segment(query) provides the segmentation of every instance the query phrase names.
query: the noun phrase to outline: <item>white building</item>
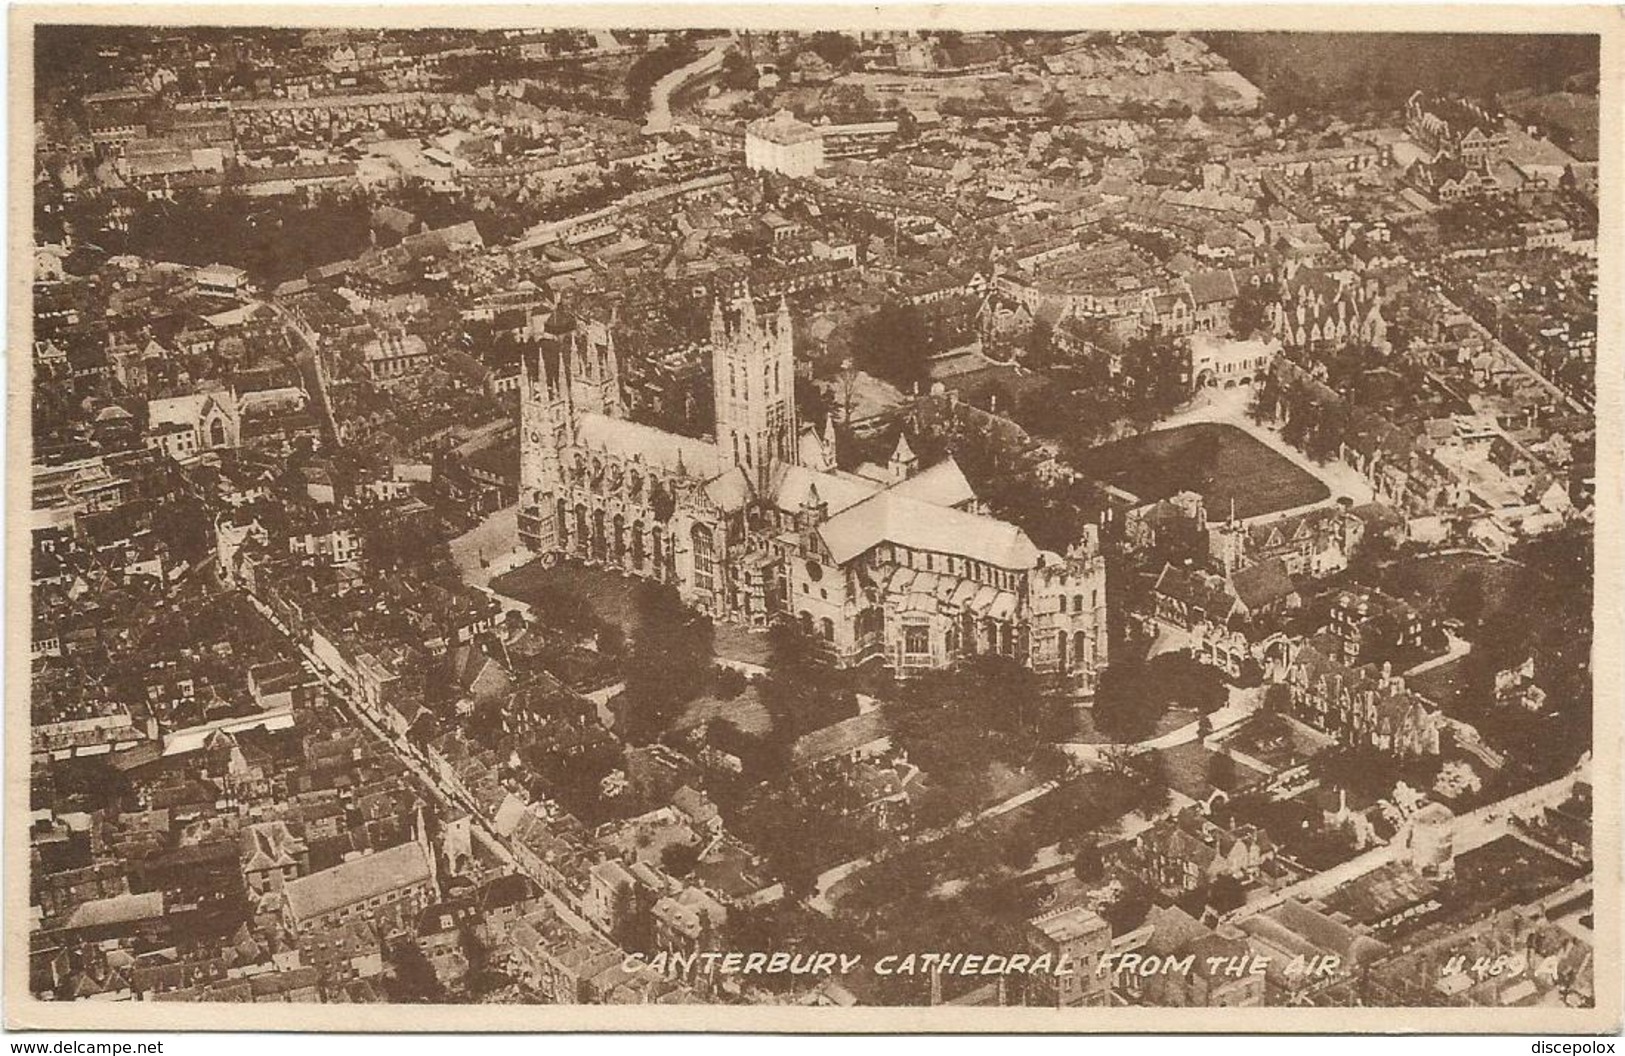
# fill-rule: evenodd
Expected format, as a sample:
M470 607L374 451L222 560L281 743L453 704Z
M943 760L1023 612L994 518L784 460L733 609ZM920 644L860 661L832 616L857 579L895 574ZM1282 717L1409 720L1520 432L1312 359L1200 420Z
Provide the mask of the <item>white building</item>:
M1210 332L1198 331L1189 337L1190 381L1193 390L1209 387L1218 388L1233 388L1239 385L1250 385L1263 379L1280 349L1280 343L1271 337L1240 340L1219 336Z
M796 118L787 110L780 110L771 116L754 121L747 126L745 141L746 164L752 170L776 172L790 177L809 177L824 164L824 141L820 130Z

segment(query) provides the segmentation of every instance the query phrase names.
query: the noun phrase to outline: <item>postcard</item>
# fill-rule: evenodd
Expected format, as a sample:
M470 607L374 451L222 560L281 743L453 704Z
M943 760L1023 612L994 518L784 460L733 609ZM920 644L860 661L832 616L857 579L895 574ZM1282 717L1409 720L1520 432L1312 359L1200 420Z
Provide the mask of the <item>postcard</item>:
M278 7L206 7L20 7L13 9L7 860L6 1020L12 1029L936 1031L1595 1032L1620 1028L1619 793L1621 406L1621 18L1604 7Z

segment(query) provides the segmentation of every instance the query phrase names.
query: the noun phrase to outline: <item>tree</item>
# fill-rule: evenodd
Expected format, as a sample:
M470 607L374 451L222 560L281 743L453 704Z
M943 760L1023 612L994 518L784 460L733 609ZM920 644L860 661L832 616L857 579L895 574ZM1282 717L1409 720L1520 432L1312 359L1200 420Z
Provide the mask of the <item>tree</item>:
M1203 664L1187 652L1161 654L1147 661L1126 657L1109 665L1103 672L1096 691L1093 713L1096 727L1118 741L1130 742L1143 740L1154 732L1159 721L1170 705L1194 710L1204 717L1224 705L1227 697L1222 675L1213 667Z
M870 374L889 381L905 392L928 386L930 378L930 357L929 336L922 313L916 306L892 302L888 302L855 325L852 339L857 363Z
M1037 678L1025 665L1006 657L983 654L947 671L934 671L907 682L887 713L892 722L894 743L908 752L910 759L924 769L942 793L938 808L945 816L934 820L949 820L984 804L991 767L998 761L1017 768L1029 768L1042 777L1054 777L1065 770L1065 757L1040 736L1043 702Z
M721 70L721 85L728 90L755 91L758 86L759 78L755 65L742 53L731 48L725 55Z
M387 507L378 506L365 509L357 518L363 551L369 563L377 571L392 571L445 567L451 563L449 542L431 513L403 518Z
M1486 602L1486 589L1482 573L1476 569L1469 569L1461 574L1453 583L1446 599L1446 608L1450 615L1461 621L1469 629L1477 626L1484 614Z
M1100 915L1109 924L1114 935L1121 935L1134 930L1142 925L1152 905L1150 893L1137 886L1124 889L1117 898L1101 907Z
M439 1003L445 999L445 994L434 969L416 942L410 939L400 939L389 949L389 962L393 971L384 984L392 1001L406 1003Z
M686 608L671 585L640 581L634 596L638 624L627 660L622 720L624 737L633 743L646 744L664 735L678 715L682 706L699 694L706 684L712 657L711 628L708 620Z
M841 67L857 54L860 46L856 40L846 34L830 31L818 31L810 40L808 48L833 67Z
M698 862L700 854L699 844L673 843L662 848L660 857L662 870L674 878L681 878L690 874Z
M1220 874L1208 886L1206 897L1207 906L1221 914L1228 913L1243 906L1246 900L1245 888L1237 878L1229 874Z
M641 111L649 105L652 88L660 79L697 58L698 51L694 44L686 38L678 38L667 42L663 47L646 52L638 57L630 67L626 76L626 89L629 106L636 111Z
M1075 877L1082 882L1091 883L1101 879L1105 872L1105 860L1100 848L1092 842L1079 849L1074 857L1073 864L1073 872Z
M1150 736L1166 708L1166 700L1149 692L1144 680L1144 662L1127 659L1112 662L1100 673L1091 715L1097 728L1116 742L1135 742Z
M1207 761L1206 774L1207 783L1226 792L1233 791L1237 782L1237 772L1235 759L1228 750L1222 750L1211 755Z

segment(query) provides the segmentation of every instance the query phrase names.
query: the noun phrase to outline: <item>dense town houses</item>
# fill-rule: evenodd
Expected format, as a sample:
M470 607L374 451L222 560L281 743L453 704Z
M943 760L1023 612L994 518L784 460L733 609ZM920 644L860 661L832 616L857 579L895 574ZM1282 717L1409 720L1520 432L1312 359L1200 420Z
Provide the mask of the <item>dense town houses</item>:
M1110 1007L1584 1006L1594 1002L1590 655L1598 268L1595 52L1566 64L1558 94L1492 55L1504 91L1417 90L1401 62L1375 84L1320 85L1287 50L1259 64L1224 34L536 30L150 31L132 27L64 40L36 105L30 500L30 990L50 1000ZM828 933L855 947L850 971L738 975L716 968L731 950L791 950ZM973 948L1033 969L971 974Z

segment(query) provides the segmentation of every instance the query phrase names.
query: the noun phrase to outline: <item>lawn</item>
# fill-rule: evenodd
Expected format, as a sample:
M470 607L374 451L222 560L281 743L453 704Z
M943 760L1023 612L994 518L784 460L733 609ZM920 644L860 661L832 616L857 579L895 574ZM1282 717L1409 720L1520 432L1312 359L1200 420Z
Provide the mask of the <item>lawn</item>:
M1195 800L1206 800L1216 789L1212 777L1223 777L1223 773L1215 773L1216 768L1212 761L1219 753L1207 748L1198 741L1189 741L1173 747L1159 750L1157 754L1162 758L1169 784L1178 792ZM1263 781L1267 775L1236 759L1233 764L1229 778L1222 787L1228 793L1234 793Z
M1382 584L1385 589L1422 608L1442 605L1452 594L1458 581L1469 574L1478 576L1484 588L1485 614L1497 611L1513 600L1509 595L1520 569L1516 563L1476 553L1451 553L1407 558L1397 561L1382 572Z
M530 603L551 589L567 591L583 598L600 619L621 627L630 640L636 628L637 618L634 597L637 579L607 570L563 563L548 569L538 560L493 579L490 588L498 593ZM766 635L736 625L719 622L713 628L713 646L717 657L762 665L768 657Z
M1233 500L1237 517L1249 518L1311 504L1327 499L1331 492L1319 481L1237 427L1220 423L1199 423L1145 434L1092 448L1078 457L1078 468L1089 477L1130 492L1144 502L1152 502L1186 490L1202 493L1210 518L1228 517Z

